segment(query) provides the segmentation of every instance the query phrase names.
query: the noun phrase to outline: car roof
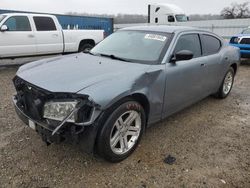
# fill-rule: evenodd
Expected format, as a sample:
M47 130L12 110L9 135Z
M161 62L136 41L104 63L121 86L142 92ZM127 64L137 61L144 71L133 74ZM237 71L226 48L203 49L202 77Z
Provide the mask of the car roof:
M139 26L127 27L120 30L134 30L147 31L164 32L169 33L173 33L185 31L196 31L207 32L205 31L204 30L192 27L178 26L161 25L154 25L152 26Z
M165 33L173 33L177 34L183 32L194 32L203 33L207 34L212 35L221 40L222 41L224 41L224 39L220 36L212 32L205 30L194 27L183 26L179 26L161 25L149 25L145 26L139 26L127 27L119 30L127 30L144 31L162 32Z
M28 13L5 13L1 15L10 16L45 16L54 17L54 15L46 14L42 14Z

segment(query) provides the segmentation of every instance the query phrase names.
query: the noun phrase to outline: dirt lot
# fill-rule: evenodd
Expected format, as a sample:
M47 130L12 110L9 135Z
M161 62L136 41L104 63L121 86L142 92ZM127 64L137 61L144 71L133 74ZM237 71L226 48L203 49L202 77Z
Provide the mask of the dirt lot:
M224 100L218 100L210 97L148 129L139 147L131 157L118 164L110 164L99 158L87 155L79 151L77 147L65 144L46 146L37 134L25 126L16 116L11 101L11 96L14 91L11 80L17 69L0 69L0 187L144 187L242 187L250 187L250 67L250 63L241 66L237 76L235 85L230 96ZM170 154L175 157L176 161L172 166L163 162L164 158Z

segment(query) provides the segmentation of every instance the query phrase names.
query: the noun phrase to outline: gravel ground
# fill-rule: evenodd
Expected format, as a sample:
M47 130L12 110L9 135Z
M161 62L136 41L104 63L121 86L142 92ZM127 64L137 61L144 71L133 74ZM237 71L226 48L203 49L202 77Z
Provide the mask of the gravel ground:
M250 64L245 64L240 67L231 95L226 100L218 100L210 97L178 113L148 129L136 151L126 160L117 164L111 164L99 158L88 155L79 151L78 147L65 144L46 146L37 134L23 124L17 117L12 106L11 97L14 90L11 80L16 72L16 68L0 69L0 187L144 187L246 187L250 187L250 88ZM164 158L169 155L174 156L176 160L173 165L164 163Z

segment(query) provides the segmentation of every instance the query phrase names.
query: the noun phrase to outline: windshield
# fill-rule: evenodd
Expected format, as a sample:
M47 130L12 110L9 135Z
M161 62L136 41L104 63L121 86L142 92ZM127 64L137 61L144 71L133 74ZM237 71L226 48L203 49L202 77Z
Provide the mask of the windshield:
M177 15L175 16L178 23L179 22L187 22L188 21L188 17L186 15L182 14L181 15Z
M151 64L155 64L159 62L164 54L163 53L168 46L170 41L171 34L165 33L143 31L139 31L123 30L124 31L119 31L111 35L100 43L90 51L94 55L101 55L106 56L111 58L113 57L118 58L132 62L135 62Z
M0 22L7 16L5 15L0 15Z
M250 28L248 29L246 29L242 31L242 34L250 34Z

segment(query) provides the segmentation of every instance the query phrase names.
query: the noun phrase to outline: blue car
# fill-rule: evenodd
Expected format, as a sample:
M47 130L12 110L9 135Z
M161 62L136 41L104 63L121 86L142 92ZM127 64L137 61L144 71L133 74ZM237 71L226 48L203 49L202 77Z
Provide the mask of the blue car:
M230 39L230 45L240 48L241 57L244 58L250 58L250 27L245 29L239 34L234 36Z

